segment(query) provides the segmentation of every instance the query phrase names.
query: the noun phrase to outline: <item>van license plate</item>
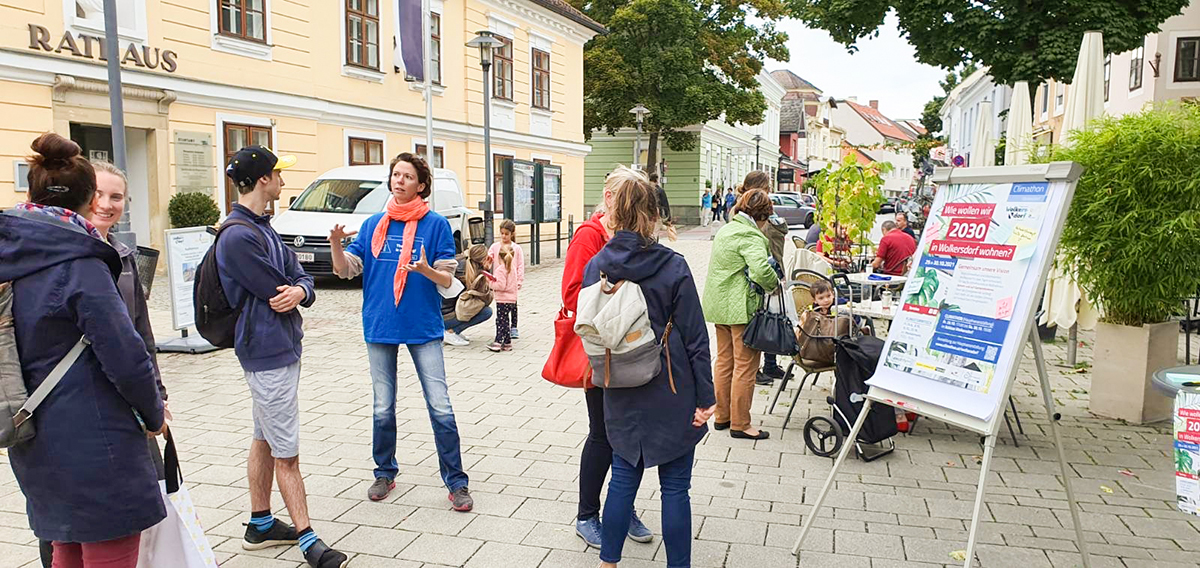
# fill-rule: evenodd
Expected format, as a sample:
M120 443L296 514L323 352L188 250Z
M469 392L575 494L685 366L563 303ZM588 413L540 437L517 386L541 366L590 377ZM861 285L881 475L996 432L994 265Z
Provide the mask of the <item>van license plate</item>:
M297 252L296 254L299 262L311 263L315 261L315 254L310 252Z

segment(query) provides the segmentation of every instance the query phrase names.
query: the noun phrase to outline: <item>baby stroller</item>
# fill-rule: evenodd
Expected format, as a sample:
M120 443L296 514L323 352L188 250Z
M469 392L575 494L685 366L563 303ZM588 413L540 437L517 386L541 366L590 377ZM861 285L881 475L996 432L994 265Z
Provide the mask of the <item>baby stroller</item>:
M807 339L828 339L835 343L835 374L834 395L826 398L832 409L832 418L824 416L813 416L806 423L803 430L805 445L817 456L830 457L838 452L863 408L868 387L866 382L874 372L880 358L884 341L871 335L858 335L853 332L848 336L839 338L811 336ZM854 443L857 456L864 461L872 461L893 452L896 446L891 438L898 433L895 412L889 405L873 405Z

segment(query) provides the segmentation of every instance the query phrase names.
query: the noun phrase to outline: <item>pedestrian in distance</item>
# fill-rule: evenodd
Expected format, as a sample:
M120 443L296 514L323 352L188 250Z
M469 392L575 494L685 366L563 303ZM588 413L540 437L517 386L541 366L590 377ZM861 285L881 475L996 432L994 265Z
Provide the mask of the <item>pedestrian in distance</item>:
M373 437L374 481L367 491L371 501L383 501L395 486L394 480L399 471L396 455L396 417L397 359L400 345L406 346L416 370L432 426L440 473L452 508L459 512L471 511L474 502L468 487L469 479L462 466L460 439L447 384L443 347L445 326L441 311L441 298L452 286L457 263L451 227L445 218L430 209L425 201L432 191L432 172L425 161L412 153L402 153L390 162L389 197L385 210L365 220L358 231L346 231L343 225L335 225L329 234L334 272L344 280L363 275L362 320L370 367L373 392ZM363 235L343 249L343 240L355 234Z
M584 387L584 394L588 416L589 431L583 445L580 459L579 494L576 523L576 534L590 547L600 549L603 525L601 521L601 492L613 461L613 449L609 441L606 427L603 389ZM614 208L614 194L624 177L617 177L615 171L606 178L602 191L602 202L591 218L580 225L571 240L565 258L561 289L562 303L566 311L572 315L576 312L586 266L599 253L617 230L611 224L613 218L607 214ZM635 511L631 511L628 537L640 543L650 543L654 535L642 522Z
M712 203L711 207L712 215L710 222L714 224L719 220L723 206L724 201L723 192L723 188L718 187L718 189L713 193L711 203Z
M730 218L731 212L735 206L737 198L734 189L728 189L726 195L723 210L724 220L727 224Z
M885 221L881 228L884 234L876 251L876 255L871 264L873 269L889 275L904 275L908 271L912 258L916 251L916 242L900 229L894 221Z
M779 277L769 260L768 240L763 231L773 210L769 196L759 188L742 193L732 221L720 229L713 244L702 305L706 320L715 324L717 351L713 372L717 404L714 428L718 430L730 429L732 438L759 440L768 438L769 434L752 426L750 414L760 353L744 344L742 338L747 325L762 302L763 293L773 291L779 284Z
M517 329L517 304L518 294L524 280L524 251L515 241L516 224L510 219L505 219L500 225L501 240L492 245L489 251L488 260L494 280L492 287L496 297L496 337L494 342L488 346L490 350L495 352L512 350L512 339L520 338Z
M314 568L342 568L348 564L348 556L327 546L313 530L308 512L306 491L299 464L299 383L301 372L303 321L298 307L312 307L316 297L313 280L301 267L295 253L284 245L265 212L269 204L279 199L284 185L281 171L296 164L295 156L277 156L263 146L248 146L238 151L226 166L226 173L240 194L225 223L236 223L226 228L214 244L220 283L231 306L241 306L235 330L235 353L245 373L251 396L254 431L248 461L251 514L242 545L243 549L254 550L297 543L307 563ZM272 480L276 481L294 526L274 517L271 511Z
M625 540L629 533L635 499L646 468L657 468L661 490L663 539L669 567L691 567L692 524L689 490L697 445L707 433L707 422L715 408L706 325L692 274L683 256L656 242L660 221L654 189L640 172L620 167L608 178L616 184L614 205L610 214L615 232L603 249L587 264L583 280L584 287L596 285L603 275L610 282L636 283L645 295L646 316L658 341L666 344L659 356L662 368L649 382L639 387L603 389L606 428L613 450L612 476L604 511L600 558L602 568L615 568L621 560Z
M29 199L0 215L0 294L11 294L12 342L3 344L6 363L15 362L26 392L33 393L77 344L84 348L30 419L37 435L8 449L8 459L25 500L29 526L40 540L53 542L54 566L70 567L135 568L142 531L167 518L147 437L166 431L163 403L151 354L134 324L116 285L122 268L120 255L87 218L96 190L96 174L76 143L50 132L33 141L29 167Z
M455 270L455 278L463 283L463 290L458 295L442 299L442 312L445 329L443 343L454 346L469 346L469 340L461 334L467 329L482 324L492 317L493 309L489 304L494 300L494 294L491 287L492 276L486 270L488 248L481 244L471 246L466 253L456 258L458 264ZM469 311L477 307L478 311L472 315ZM465 318L460 321L459 316Z
M702 226L707 227L711 221L712 217L711 218L712 203L713 199L712 192L706 188L701 199L701 210Z
M903 232L916 241L916 235L912 228L909 225L907 215L905 212L901 211L895 214L895 222L899 230Z

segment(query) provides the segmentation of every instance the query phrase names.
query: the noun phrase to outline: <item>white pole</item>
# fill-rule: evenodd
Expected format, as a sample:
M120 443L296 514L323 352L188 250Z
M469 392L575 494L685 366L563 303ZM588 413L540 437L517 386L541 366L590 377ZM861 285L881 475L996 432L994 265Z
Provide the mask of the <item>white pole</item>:
M863 426L874 401L868 398L865 403L849 434L845 438L843 447L828 476L809 514L805 519L799 536L792 549L793 555L799 555L802 546L820 511L826 497L833 484L835 477L850 451L855 445L856 438Z
M973 565L974 551L976 543L978 524L984 502L987 477L989 472L996 441L995 432L986 436L985 449L983 457L972 518L969 528L969 535L964 564L964 568L969 568Z
M431 9L430 0L422 0L422 11L423 31L422 36L424 60L423 87L425 102L426 161L430 168L434 167L435 148L433 134L433 110L431 74L432 68ZM429 202L430 209L437 211L435 203L436 194L431 187Z

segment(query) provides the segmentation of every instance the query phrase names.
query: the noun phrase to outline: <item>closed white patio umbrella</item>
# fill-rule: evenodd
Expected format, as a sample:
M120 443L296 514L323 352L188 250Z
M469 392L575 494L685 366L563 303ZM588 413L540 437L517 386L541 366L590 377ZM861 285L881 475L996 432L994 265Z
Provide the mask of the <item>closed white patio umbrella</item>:
M988 101L980 103L979 117L973 139L969 166L974 167L986 167L995 165L995 141L992 128L994 118L992 110L992 103Z
M1012 102L1007 117L1005 156L1005 165L1023 165L1028 163L1029 151L1032 141L1032 112L1029 87L1026 81L1015 82L1013 89Z
M1104 112L1103 90L1103 67L1104 55L1102 34L1098 32L1086 32L1083 38L1075 72L1067 97L1063 127L1063 139L1065 146L1072 143L1071 132L1084 129L1089 122ZM1045 312L1041 323L1053 323L1060 329L1069 329L1068 365L1076 365L1077 335L1078 328L1093 329L1098 321L1100 314L1088 299L1086 293L1063 268L1064 261L1060 256L1049 276L1044 301Z

